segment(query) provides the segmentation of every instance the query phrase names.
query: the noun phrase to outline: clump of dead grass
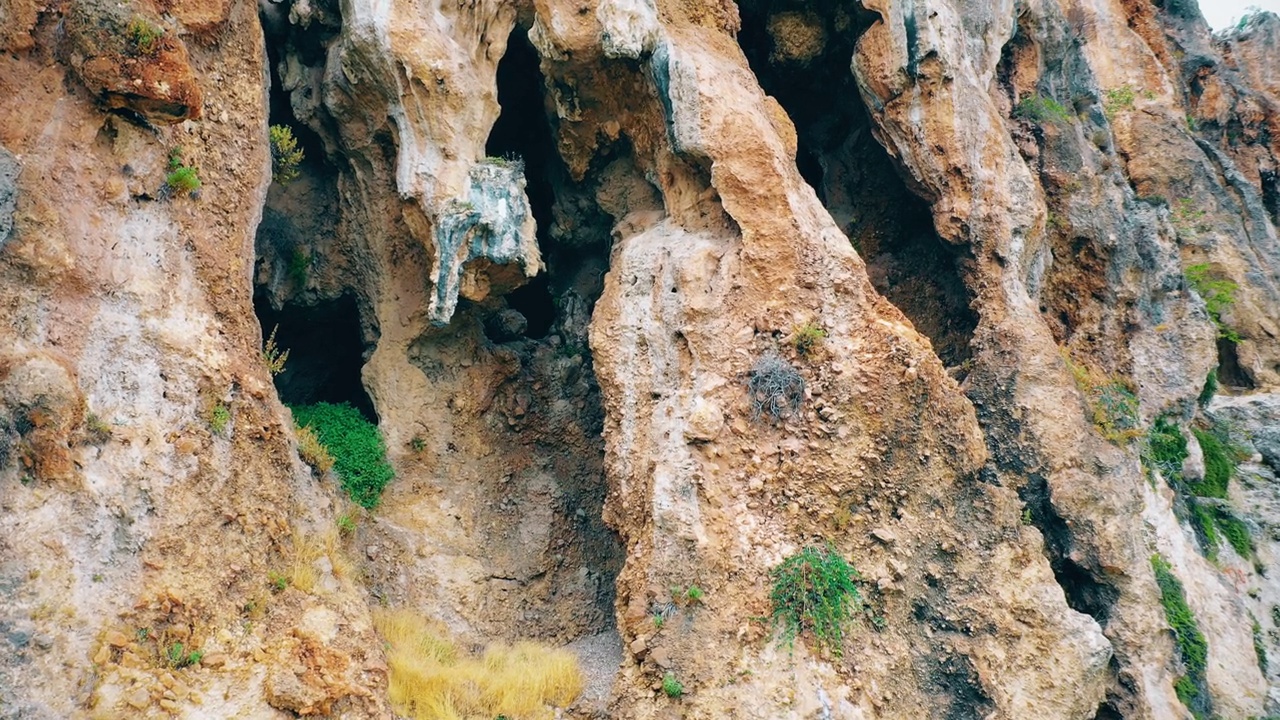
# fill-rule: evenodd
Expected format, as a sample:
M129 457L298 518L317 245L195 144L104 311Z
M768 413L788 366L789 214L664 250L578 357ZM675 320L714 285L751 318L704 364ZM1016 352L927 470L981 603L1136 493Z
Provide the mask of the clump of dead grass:
M312 428L303 426L296 426L295 430L298 441L298 450L301 458L321 475L327 473L333 466L335 462L327 447L321 442Z
M314 593L321 578L321 573L317 566L317 561L322 557L328 557L333 575L340 580L351 576L352 564L342 548L338 530L334 529L323 534L295 534L293 540L293 562L287 574L288 585L306 593Z
M548 720L555 715L554 708L563 708L572 703L582 691L583 681L575 656L570 651L554 649L531 642L522 642L514 645L494 644L487 647L481 657L470 656L456 646L442 627L407 610L377 611L374 616L375 627L388 646L388 663L390 671L390 698L396 712L413 720L492 720L496 717L505 717L509 720Z

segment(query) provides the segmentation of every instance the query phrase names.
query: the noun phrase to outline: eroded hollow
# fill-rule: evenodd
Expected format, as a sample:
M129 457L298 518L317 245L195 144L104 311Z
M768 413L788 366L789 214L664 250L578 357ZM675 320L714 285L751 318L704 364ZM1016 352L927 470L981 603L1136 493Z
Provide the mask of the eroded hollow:
M367 349L363 341L357 304L349 293L332 300L322 300L308 306L287 303L280 311L272 308L262 293L255 300L255 310L265 334L274 333L277 346L290 352L283 371L274 378L281 401L289 405L304 405L318 402L349 403L374 423L378 420L372 401L362 385L361 370L366 360Z
M849 67L856 38L876 16L857 9L857 5L824 0L805 4L780 0L750 0L741 4L742 28L738 40L763 89L778 100L795 124L798 138L797 167L866 262L872 285L908 316L917 329L931 339L935 351L947 366L962 365L971 355L970 344L977 319L969 306L969 298L957 268L957 256L935 233L928 204L910 190L888 152L873 138L871 123Z

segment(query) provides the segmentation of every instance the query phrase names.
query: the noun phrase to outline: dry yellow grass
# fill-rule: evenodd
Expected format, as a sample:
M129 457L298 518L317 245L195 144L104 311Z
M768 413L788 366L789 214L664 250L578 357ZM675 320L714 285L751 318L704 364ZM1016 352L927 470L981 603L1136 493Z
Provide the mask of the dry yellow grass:
M376 611L374 618L376 628L389 647L390 698L396 712L413 720L489 720L501 716L514 720L544 720L554 717L554 707L567 707L582 692L583 682L576 658L571 652L524 641L512 646L498 644L489 646L480 658L468 656L456 648L443 628L409 611Z
M334 460L325 445L323 445L310 427L295 426L298 443L298 453L304 461L322 475L330 470L334 464Z
M322 535L304 535L295 533L293 537L294 558L288 573L289 584L302 592L313 593L320 579L320 574L316 567L316 561L327 555L332 567L333 575L340 580L351 576L352 564L342 549L338 530L334 529Z

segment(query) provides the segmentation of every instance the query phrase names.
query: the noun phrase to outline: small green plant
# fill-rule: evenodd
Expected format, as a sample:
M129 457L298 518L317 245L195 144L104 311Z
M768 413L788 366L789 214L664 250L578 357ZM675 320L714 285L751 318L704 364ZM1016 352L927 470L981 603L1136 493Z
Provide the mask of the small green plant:
M110 440L112 436L112 429L110 424L103 420L95 413L89 411L85 418L85 428L86 434L90 442L94 444L101 444Z
M175 145L168 154L168 162L169 172L161 192L163 197L171 197L175 194L185 193L192 197L196 196L201 184L196 168L185 164L183 157L183 148Z
M1180 238L1191 239L1207 229L1202 221L1207 212L1196 207L1195 201L1189 198L1180 198L1171 210L1172 222Z
M861 607L861 597L856 586L858 572L830 546L808 547L787 558L769 573L773 583L770 597L773 605L772 620L775 629L780 627L783 640L792 648L797 636L806 631L812 632L818 644L839 657L843 651L844 627Z
M288 267L288 274L293 283L300 289L305 288L309 278L309 272L311 265L312 259L309 253L300 248L294 248L290 255Z
M348 404L318 403L310 406L296 406L292 408L297 426L310 428L332 456L342 487L353 501L365 508L375 508L385 485L394 477L394 471L386 460L386 447L378 427L364 418L355 408Z
M216 402L209 411L208 423L212 431L216 434L222 434L227 427L231 418L229 408L223 402Z
M171 668L179 669L197 664L203 659L203 652L198 650L187 652L181 642L175 642L166 650L166 659Z
M304 158L304 151L297 147L297 142L290 127L283 125L270 125L269 130L269 138L271 147L273 180L283 185L287 185L299 176L298 166Z
M336 522L340 536L349 536L355 532L357 525L355 518L351 513L344 513L338 517Z
M138 628L135 633L135 637L140 644L148 640L150 633L149 628Z
M1187 604L1182 584L1173 573L1170 565L1159 554L1151 556L1151 562L1161 594L1161 601L1167 620L1175 635L1175 643L1187 672L1175 686L1179 699L1194 712L1204 711L1207 701L1205 670L1207 661L1207 641L1199 629L1193 613Z
M1103 106L1106 117L1111 121L1120 112L1132 109L1136 98L1136 94L1133 88L1128 86L1124 86L1117 88L1105 91Z
M705 596L705 594L703 590L697 586L690 586L687 590L685 594L689 601L697 603L701 602Z
M1062 105L1052 98L1039 95L1031 95L1020 101L1014 110L1014 116L1041 124L1048 122L1069 122L1072 116L1070 112Z
M289 578L287 574L275 571L268 572L268 581L274 593L282 592L289 586L290 582Z
M1205 382L1201 392L1198 397L1197 402L1202 407L1207 406L1217 392L1219 384L1218 375L1218 369L1215 367L1209 371Z
M284 370L289 354L289 350L282 350L277 346L276 339L278 328L278 323L273 329L267 339L262 350L262 357L267 366L269 373L273 376L281 374Z
M665 617L662 613L652 613L651 619L655 628L660 629L664 626L665 621Z
M409 447L416 453L422 453L426 448L426 439L420 434L416 434L409 440Z
M663 677L662 682L662 691L670 698L680 698L684 693L684 687L675 676L673 672L668 671Z
M1222 314L1235 302L1235 294L1239 287L1236 283L1229 280L1213 277L1209 265L1204 263L1188 266L1185 271L1185 276L1189 285L1201 296L1205 303L1207 312L1218 331L1218 337L1239 343L1240 337L1237 332L1226 325L1222 319Z
M136 17L127 25L126 36L131 50L135 55L146 56L155 54L160 48L160 42L165 33L163 29L140 17Z
M819 325L813 322L808 322L794 328L791 340L791 344L798 353L806 358L810 357L820 349L827 335L826 331Z
M1192 115L1187 115L1185 119L1188 131L1193 132L1197 131L1198 127L1196 119Z
M1032 513L1030 508L1025 508L1022 512L1020 520L1021 524L1025 526L1029 526L1033 525L1033 518Z

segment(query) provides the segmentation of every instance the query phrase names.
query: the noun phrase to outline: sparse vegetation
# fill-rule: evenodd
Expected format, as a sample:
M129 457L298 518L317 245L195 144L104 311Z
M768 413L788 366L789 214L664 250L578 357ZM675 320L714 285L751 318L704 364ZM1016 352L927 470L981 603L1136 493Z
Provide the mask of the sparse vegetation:
M1187 440L1178 426L1166 417L1159 417L1147 434L1144 459L1152 469L1158 470L1165 479L1172 484L1179 482L1182 477L1182 466L1188 455Z
M288 271L289 276L293 283L300 289L305 288L309 278L309 272L311 264L311 256L301 248L295 246L290 256Z
M295 431L298 441L298 450L300 458L322 476L334 466L334 459L324 444L320 442L314 431L309 427L295 426Z
M1133 88L1128 86L1123 86L1118 88L1107 90L1104 95L1103 107L1105 116L1112 121L1119 112L1132 109L1136 98L1136 94Z
M813 322L808 322L794 327L791 339L791 343L795 350L802 356L808 358L816 354L821 347L827 335L826 331L819 325Z
M1178 680L1175 686L1179 699L1195 713L1203 712L1207 701L1205 670L1207 659L1207 641L1199 629L1193 613L1187 604L1182 584L1173 573L1170 565L1159 554L1151 556L1151 562L1161 594L1161 602L1168 622L1174 632L1176 645L1187 674Z
M673 672L668 671L664 675L661 684L663 692L670 698L680 698L684 693L684 687L675 676Z
M1252 618L1252 624L1253 646L1260 670L1266 675L1269 664L1261 626L1256 618Z
M773 583L770 597L773 605L772 620L775 629L780 627L783 640L792 648L796 637L806 631L811 632L820 647L825 647L838 657L843 653L844 627L861 607L861 597L856 586L858 572L828 544L824 547L808 547L789 557L769 572Z
M160 48L160 42L165 33L163 28L157 26L142 17L134 17L126 28L126 36L131 51L136 55L147 56L155 54Z
M293 561L286 575L287 585L306 593L314 593L319 585L322 573L317 564L322 557L327 558L334 577L340 579L350 576L352 566L342 549L339 536L339 531L335 529L318 536L295 533L293 537Z
M481 657L470 656L452 642L444 628L410 612L381 610L374 613L375 627L386 643L389 674L389 698L396 713L412 720L436 720L440 718L549 718L553 714L551 708L564 708L571 704L581 692L584 683L575 656L570 652L525 642L513 646L489 645Z
M1185 275L1188 283L1204 300L1207 312L1218 331L1218 337L1234 342L1239 342L1241 336L1223 322L1222 315L1235 301L1235 294L1239 287L1236 283L1226 279L1214 278L1208 263L1192 265L1186 268Z
M185 163L183 159L183 150L181 146L176 146L169 151L168 162L169 171L160 195L167 198L180 194L186 194L191 197L197 197L201 184L196 168Z
M1202 407L1207 406L1217 392L1219 384L1218 375L1218 369L1215 367L1209 371L1202 390L1198 398L1198 404Z
M112 429L110 424L103 420L95 413L89 411L85 418L85 430L87 438L91 444L102 444L110 440L112 436Z
M272 330L265 343L262 352L262 357L267 366L269 373L273 376L281 374L284 370L289 354L289 350L282 350L277 346L276 339L276 334L278 330L278 324Z
M347 404L318 403L310 406L296 406L292 408L296 424L300 427L312 429L320 445L327 449L343 488L354 502L365 508L375 507L385 486L394 477L394 471L386 460L386 447L378 427L367 420L353 407Z
M208 423L211 430L216 434L221 435L226 430L231 418L230 411L227 405L219 401L214 403L209 410Z
M1180 198L1171 210L1171 220L1180 238L1185 239L1191 239L1207 229L1202 222L1206 212L1196 207L1195 201L1189 198Z
M357 527L357 522L352 513L344 513L337 518L336 523L340 536L346 537L352 535L355 531Z
M272 591L277 593L285 590L290 585L290 580L287 574L275 571L268 572L268 581Z
M685 594L687 598L690 602L699 603L703 600L705 594L703 590L697 586L690 586L687 590Z
M178 669L198 664L203 657L203 652L199 650L186 651L182 642L175 642L166 650L165 657L170 667Z
M426 448L426 438L420 434L416 434L409 440L409 446L411 450L416 453L422 453Z
M748 389L752 406L752 417L757 420L766 413L774 420L783 420L798 411L803 401L805 386L803 378L792 366L775 354L768 354L759 358L751 369L748 381Z
M1122 445L1142 435L1137 396L1128 380L1115 376L1105 376L1073 360L1064 349L1063 357L1071 372L1078 388L1085 396L1088 403L1090 418L1104 438L1118 445Z
M1014 109L1014 116L1042 124L1046 122L1067 122L1071 120L1071 113L1062 105L1052 98L1039 95L1031 95L1020 101Z
M297 142L290 127L283 125L270 125L269 130L269 138L271 147L273 180L283 185L287 185L299 175L297 168L304 158L304 151L297 147Z

